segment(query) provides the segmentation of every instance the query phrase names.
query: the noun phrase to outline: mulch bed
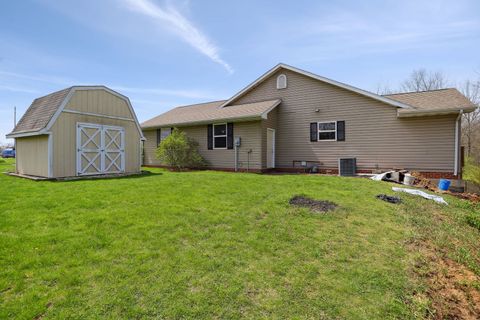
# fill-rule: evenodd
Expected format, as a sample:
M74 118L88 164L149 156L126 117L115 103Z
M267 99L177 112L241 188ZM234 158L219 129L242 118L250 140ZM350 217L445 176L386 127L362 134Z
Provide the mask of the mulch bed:
M303 196L294 196L289 200L289 204L295 206L304 207L308 208L313 211L318 212L326 212L334 210L338 205L332 202L323 200L316 200Z

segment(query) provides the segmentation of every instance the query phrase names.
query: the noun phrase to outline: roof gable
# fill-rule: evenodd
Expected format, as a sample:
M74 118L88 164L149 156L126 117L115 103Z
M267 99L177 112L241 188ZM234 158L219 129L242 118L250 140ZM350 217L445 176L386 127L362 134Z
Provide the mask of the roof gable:
M23 136L31 136L44 134L48 134L50 129L64 109L76 91L81 90L104 90L126 101L132 115L135 121L138 130L143 140L143 136L140 125L129 99L125 96L105 86L73 86L50 94L36 99L32 103L20 120L11 133L7 134L7 138L15 138Z
M402 102L398 101L363 90L343 83L314 74L310 72L306 71L281 63L271 69L261 76L256 80L233 96L233 97L223 103L220 107L223 108L228 106L244 95L249 92L276 72L281 69L284 69L292 71L322 82L330 84L356 93L382 102L395 107L403 108L407 109L412 108L411 106Z

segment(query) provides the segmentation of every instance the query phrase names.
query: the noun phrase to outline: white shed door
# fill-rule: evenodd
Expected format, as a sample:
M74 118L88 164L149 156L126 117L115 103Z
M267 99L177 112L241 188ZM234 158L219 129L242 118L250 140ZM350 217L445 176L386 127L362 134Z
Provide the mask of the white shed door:
M123 127L106 126L94 124L89 124L79 123L77 126L77 175L90 175L112 173L120 173L125 171L125 133Z

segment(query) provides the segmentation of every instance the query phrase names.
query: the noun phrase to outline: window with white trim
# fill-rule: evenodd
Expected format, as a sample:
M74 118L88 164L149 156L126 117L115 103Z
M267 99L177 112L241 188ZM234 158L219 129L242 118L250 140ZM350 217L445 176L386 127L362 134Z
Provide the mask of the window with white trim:
M214 124L213 127L213 148L216 149L226 149L227 147L227 125L228 124L225 123L221 124Z
M335 121L331 122L318 122L318 140L321 141L335 141L337 138L337 133L336 135L337 127L337 123L338 122Z
M287 87L287 78L285 74L280 74L277 78L277 89L283 89Z

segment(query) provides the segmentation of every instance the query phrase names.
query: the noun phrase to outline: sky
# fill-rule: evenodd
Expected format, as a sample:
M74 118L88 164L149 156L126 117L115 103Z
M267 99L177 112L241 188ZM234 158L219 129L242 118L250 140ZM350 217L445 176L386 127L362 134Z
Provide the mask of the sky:
M176 106L229 98L275 65L281 62L373 92L384 86L395 88L415 69L424 68L445 73L453 85L480 76L480 0L438 1L434 0L372 1L314 1L246 0L238 1L204 0L200 1L126 0L19 0L0 2L0 143L10 142L4 136L13 129L13 107L17 106L17 118L21 116L35 98L74 85L105 85L129 97L140 121L144 121Z

